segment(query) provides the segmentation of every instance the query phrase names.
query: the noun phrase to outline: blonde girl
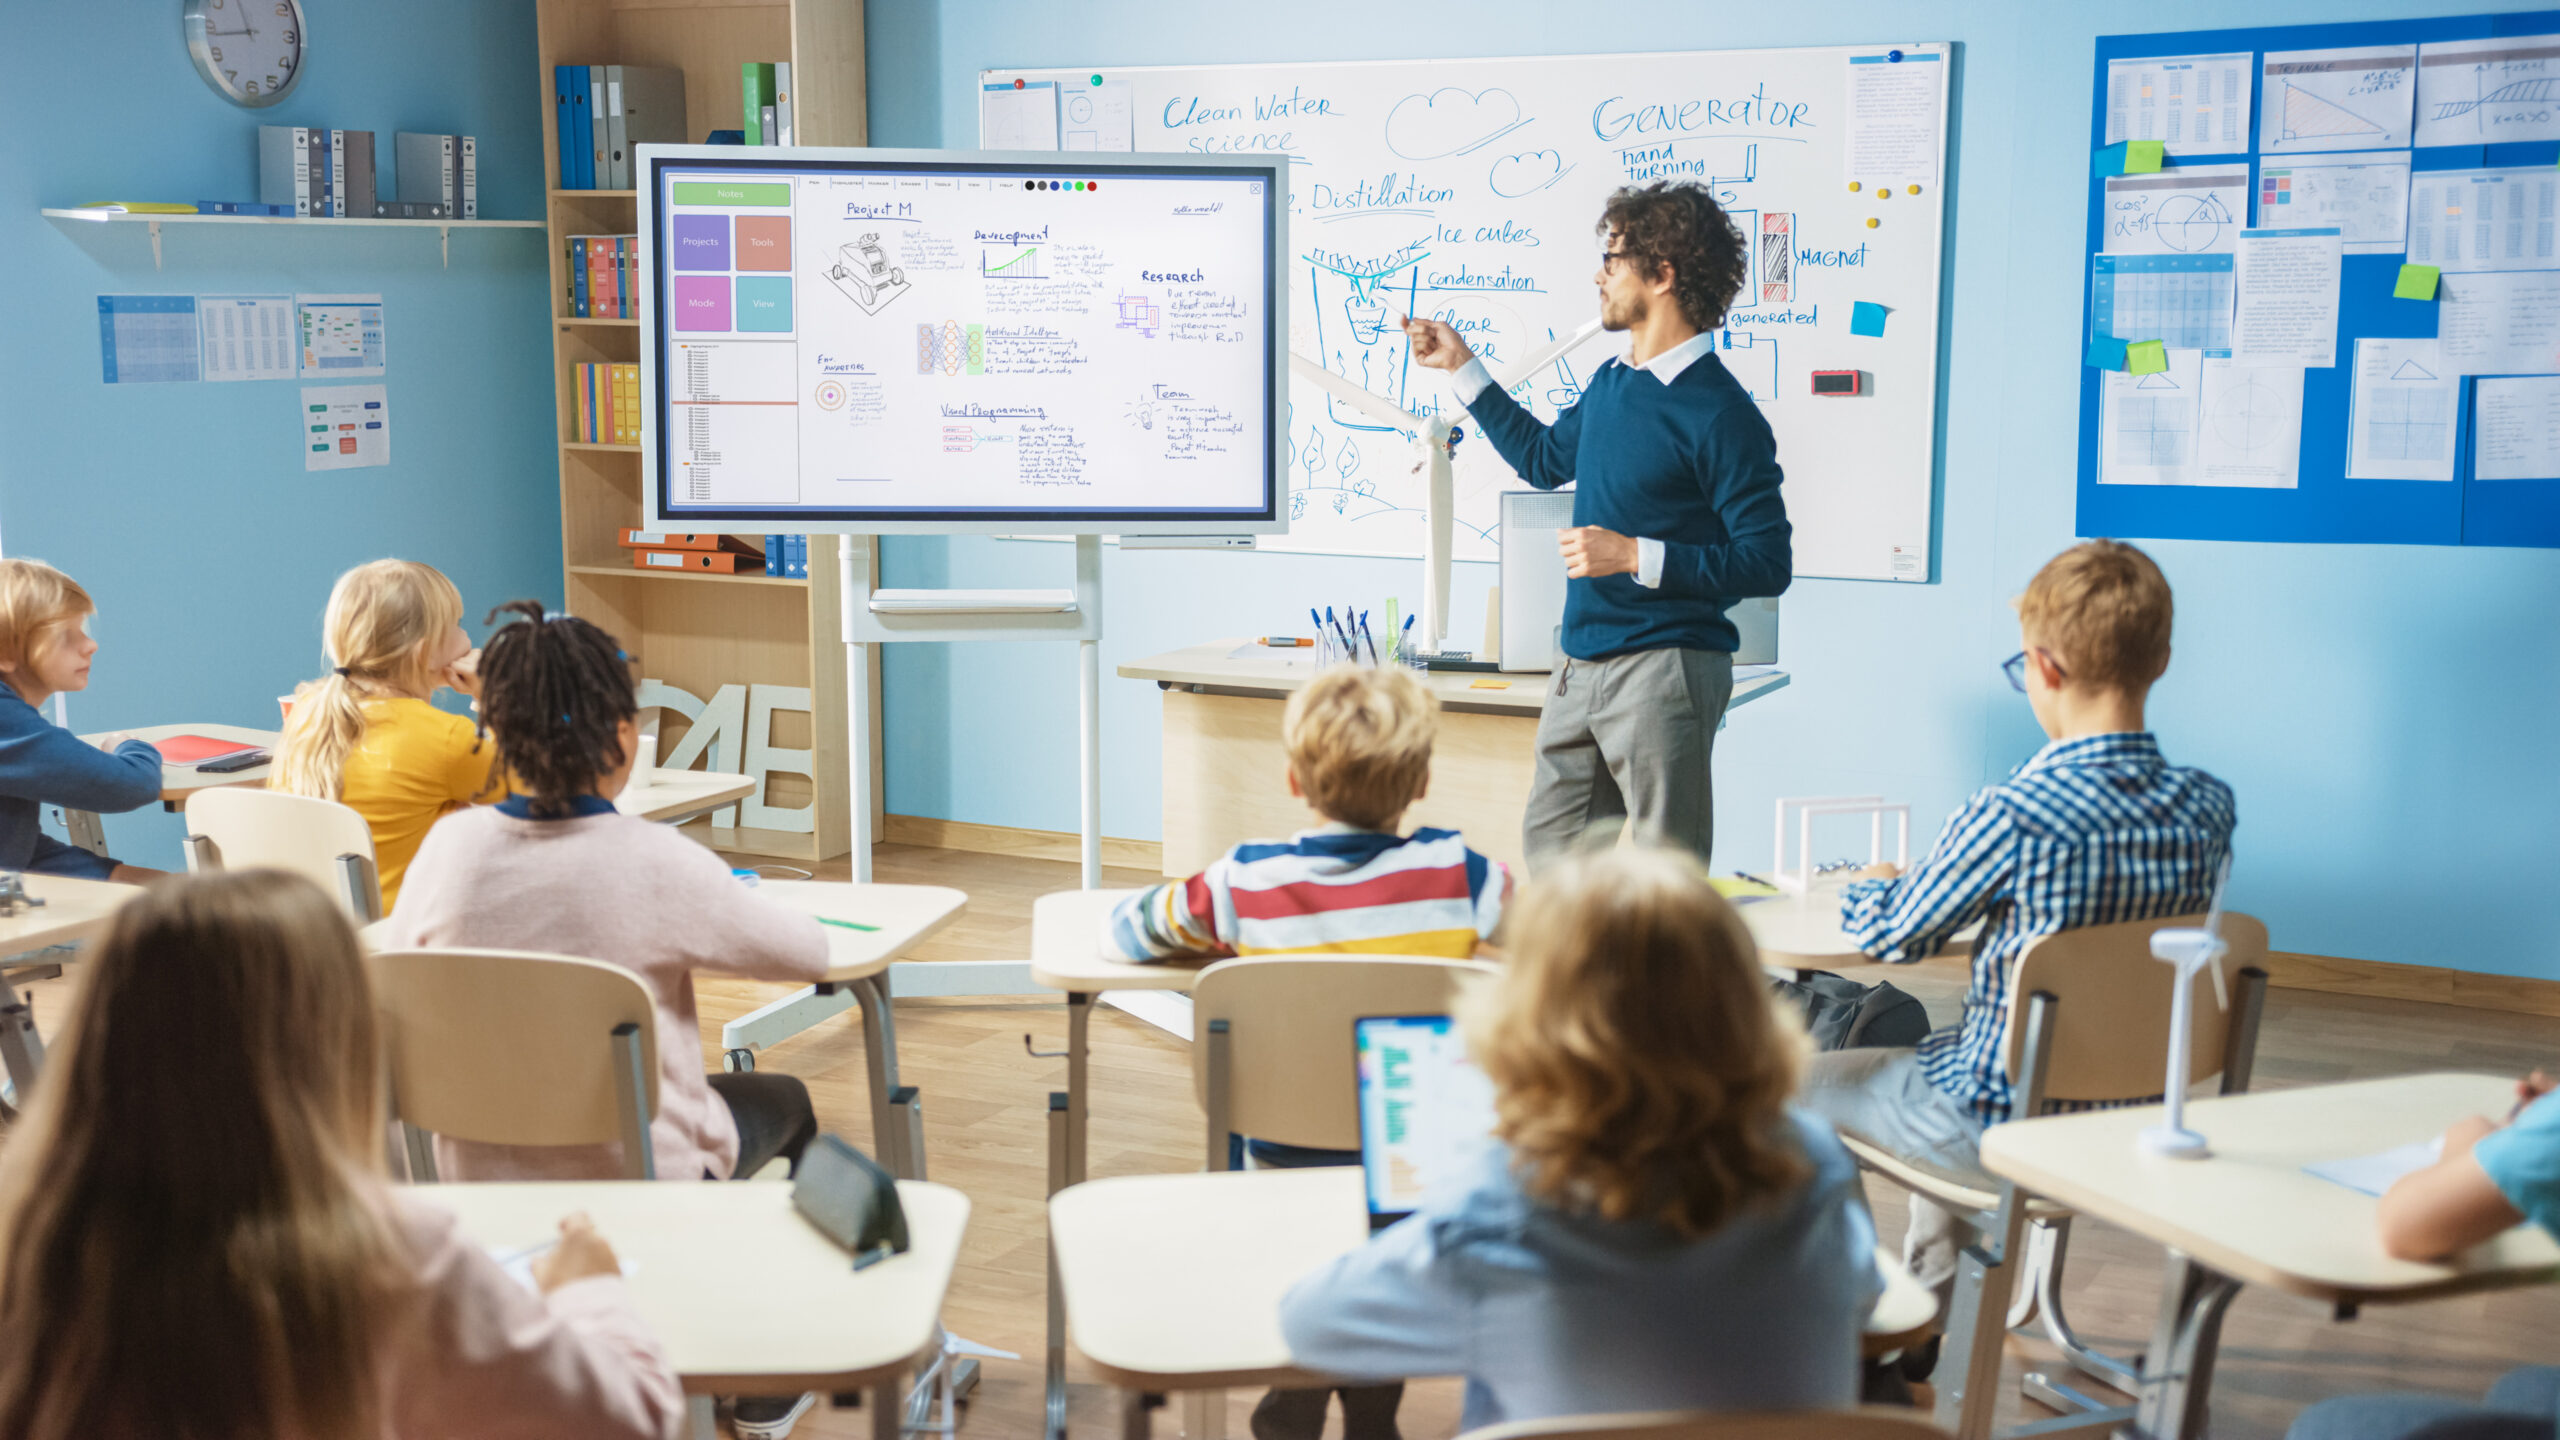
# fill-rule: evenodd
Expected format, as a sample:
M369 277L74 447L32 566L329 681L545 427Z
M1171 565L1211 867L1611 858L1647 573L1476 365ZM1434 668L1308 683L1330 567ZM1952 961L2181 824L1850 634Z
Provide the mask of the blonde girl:
M160 797L163 779L162 757L154 746L120 733L85 742L45 717L44 708L58 694L86 689L99 644L87 631L95 607L88 593L65 573L39 560L0 559L0 799L0 868L134 883L156 877L160 871L132 867L44 834L39 811L48 804L101 813L120 813L145 807Z
M1748 933L1693 860L1669 851L1626 849L1548 863L1513 910L1505 970L1466 994L1459 1011L1470 1054L1496 1089L1496 1131L1473 1173L1361 1248L1298 1283L1281 1316L1297 1364L1342 1377L1466 1373L1465 1427L1578 1413L1699 1408L1754 1411L1850 1406L1858 1400L1858 1333L1879 1289L1872 1224L1851 1159L1825 1124L1790 1105L1808 1050L1800 1025L1776 1009Z
M408 865L433 822L451 810L502 799L508 793L492 747L478 736L473 720L438 710L428 700L441 687L477 699L476 653L462 627L462 597L447 576L426 564L386 558L351 569L335 582L324 617L324 649L332 671L296 690L269 784L273 789L343 802L363 815L371 830L384 908L394 906Z
M125 905L87 954L71 1012L25 1118L0 1152L0 1435L12 1440L345 1440L442 1436L673 1437L684 1410L678 1381L632 1307L612 1251L581 1215L562 1222L563 1241L538 1268L539 1296L514 1282L435 1204L392 1190L383 1173L381 1051L374 1006L352 930L316 885L278 871L172 877Z

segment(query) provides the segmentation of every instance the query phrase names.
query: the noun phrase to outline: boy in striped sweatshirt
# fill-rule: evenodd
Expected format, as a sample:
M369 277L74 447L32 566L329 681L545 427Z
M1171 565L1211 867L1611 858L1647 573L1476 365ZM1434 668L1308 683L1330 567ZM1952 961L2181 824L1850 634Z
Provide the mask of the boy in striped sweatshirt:
M1454 831L1426 828L1399 834L1399 820L1425 792L1437 722L1437 700L1403 669L1365 669L1346 664L1327 670L1291 697L1282 721L1288 787L1329 823L1281 841L1246 841L1189 879L1158 885L1122 901L1108 922L1105 952L1133 961L1297 953L1353 953L1468 958L1495 933L1511 884L1506 868L1469 848Z
M1365 954L1467 958L1482 952L1499 925L1512 886L1506 867L1468 848L1454 831L1427 828L1400 834L1401 817L1425 793L1437 723L1437 700L1402 668L1368 669L1345 663L1325 671L1291 697L1283 716L1288 788L1328 823L1283 841L1246 841L1188 880L1157 885L1121 901L1107 923L1104 951L1132 961L1302 953ZM1256 1440L1318 1440L1335 1390L1342 1396L1345 1440L1394 1440L1403 1385L1398 1383L1269 1391L1258 1404L1249 1427ZM1358 1164L1360 1154L1254 1140L1244 1145L1258 1169Z

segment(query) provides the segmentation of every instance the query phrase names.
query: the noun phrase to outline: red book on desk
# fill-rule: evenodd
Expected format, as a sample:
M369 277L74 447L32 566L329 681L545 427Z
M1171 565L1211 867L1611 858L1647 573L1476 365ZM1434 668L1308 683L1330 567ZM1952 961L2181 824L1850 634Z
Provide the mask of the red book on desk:
M150 742L160 751L164 764L191 764L261 748L257 745L189 734L173 736Z

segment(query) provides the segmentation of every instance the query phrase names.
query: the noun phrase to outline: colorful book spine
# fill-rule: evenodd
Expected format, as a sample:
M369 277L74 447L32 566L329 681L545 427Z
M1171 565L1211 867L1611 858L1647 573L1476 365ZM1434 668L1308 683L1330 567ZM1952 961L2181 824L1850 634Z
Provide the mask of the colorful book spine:
M615 365L615 385L618 443L636 446L641 443L639 388L639 367L635 362Z
M784 536L777 533L764 535L764 573L773 577L781 577L785 569Z
M587 237L574 236L569 239L568 268L571 306L573 318L592 318L589 288L589 272L586 260Z
M776 139L765 127L765 117L773 103L774 85L774 66L769 63L746 62L741 65L743 122L746 144L753 146L774 144Z
M584 67L554 66L555 82L555 139L559 162L558 187L563 190L582 188L576 182L575 133L570 111L571 100L577 84L583 81Z
M622 298L622 308L617 318L636 319L636 304L632 297L635 289L634 260L637 236L616 236L617 262L623 282L617 292Z

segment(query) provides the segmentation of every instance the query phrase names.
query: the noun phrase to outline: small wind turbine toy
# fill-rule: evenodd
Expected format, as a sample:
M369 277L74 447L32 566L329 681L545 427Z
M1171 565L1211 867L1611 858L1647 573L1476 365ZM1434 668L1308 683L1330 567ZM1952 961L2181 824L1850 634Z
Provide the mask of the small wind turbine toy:
M2202 1159L2211 1154L2206 1137L2185 1127L2183 1109L2190 1065L2192 982L2199 970L2210 969L2217 1006L2228 1011L2227 985L2220 962L2230 949L2219 933L2231 861L2227 854L2217 879L2205 925L2202 929L2172 928L2155 931L2150 938L2152 955L2175 968L2170 1040L2164 1090L2166 1109L2162 1123L2140 1132L2140 1146L2145 1152L2180 1159Z

